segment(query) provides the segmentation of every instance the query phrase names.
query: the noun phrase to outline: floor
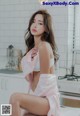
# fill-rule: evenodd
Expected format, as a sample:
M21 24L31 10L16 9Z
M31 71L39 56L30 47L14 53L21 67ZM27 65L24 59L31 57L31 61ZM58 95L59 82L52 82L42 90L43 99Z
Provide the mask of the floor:
M76 108L68 107L61 107L61 116L80 116L80 108Z

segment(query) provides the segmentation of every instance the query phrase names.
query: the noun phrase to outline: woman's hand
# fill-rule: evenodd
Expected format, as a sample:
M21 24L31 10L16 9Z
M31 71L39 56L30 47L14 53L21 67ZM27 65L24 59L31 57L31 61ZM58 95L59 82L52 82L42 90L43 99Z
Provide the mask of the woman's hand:
M32 72L28 74L25 78L27 81L33 81L33 72Z
M31 56L32 61L37 54L38 50L37 48L33 48Z

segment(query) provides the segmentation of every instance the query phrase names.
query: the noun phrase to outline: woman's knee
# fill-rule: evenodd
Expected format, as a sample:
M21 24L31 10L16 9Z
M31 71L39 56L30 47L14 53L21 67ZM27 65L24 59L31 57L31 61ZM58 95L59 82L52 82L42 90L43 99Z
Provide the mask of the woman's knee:
M9 99L10 104L13 104L19 101L19 95L20 97L19 93L13 93L10 97L10 101Z

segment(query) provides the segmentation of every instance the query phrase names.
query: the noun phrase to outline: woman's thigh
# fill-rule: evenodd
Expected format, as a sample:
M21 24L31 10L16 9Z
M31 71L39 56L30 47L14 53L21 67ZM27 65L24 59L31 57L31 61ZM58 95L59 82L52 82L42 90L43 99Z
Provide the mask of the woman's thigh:
M39 115L35 115L30 113L26 113L21 116L37 116Z
M50 108L49 103L47 98L45 98L41 97L28 94L18 93L17 93L13 96L15 96L18 101L19 99L20 107L22 107L22 108L27 110L31 113L37 115L47 115L48 112Z

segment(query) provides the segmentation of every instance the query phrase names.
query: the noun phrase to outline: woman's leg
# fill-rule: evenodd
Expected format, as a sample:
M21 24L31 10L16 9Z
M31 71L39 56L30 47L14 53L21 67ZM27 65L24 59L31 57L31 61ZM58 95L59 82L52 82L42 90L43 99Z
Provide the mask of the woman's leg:
M37 115L29 113L26 114L22 116L48 116L46 115Z
M39 115L30 114L32 113L27 113L21 116L37 116Z
M20 93L14 93L10 98L10 104L12 104L12 116L21 116L21 108L25 109L31 113L35 115L47 115L48 112L50 107L49 104L48 100L45 98L40 97L32 95Z

